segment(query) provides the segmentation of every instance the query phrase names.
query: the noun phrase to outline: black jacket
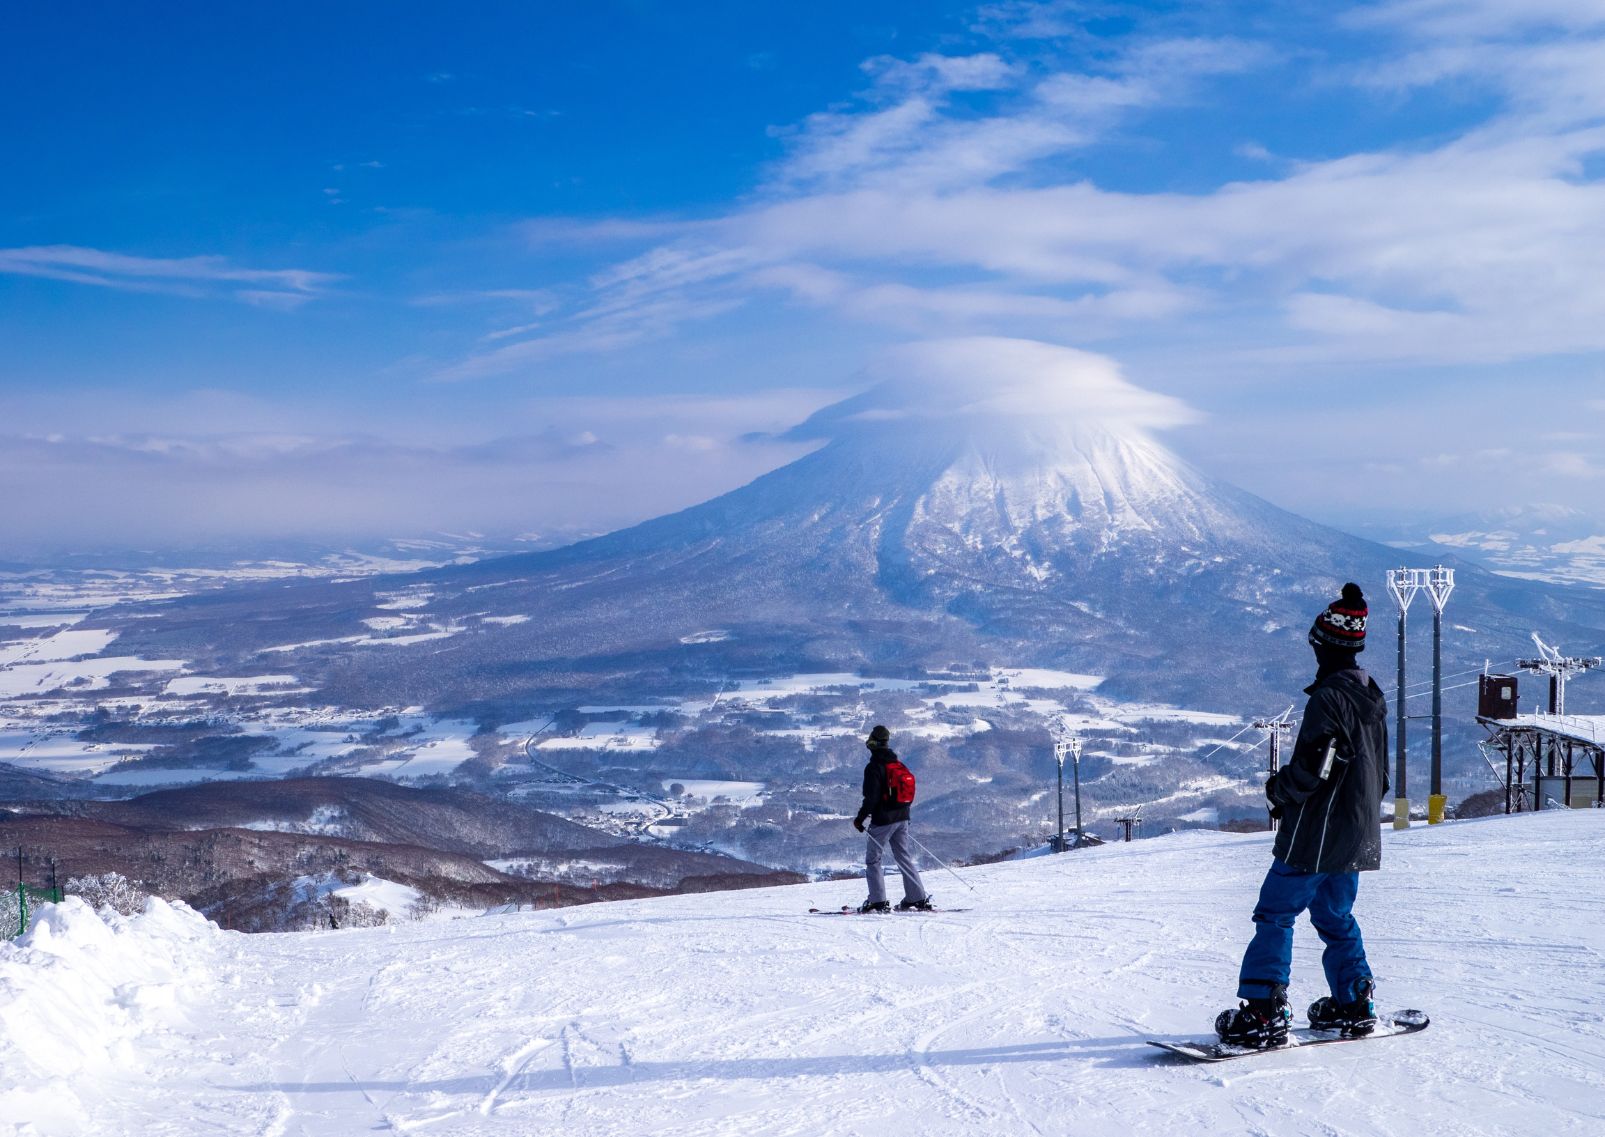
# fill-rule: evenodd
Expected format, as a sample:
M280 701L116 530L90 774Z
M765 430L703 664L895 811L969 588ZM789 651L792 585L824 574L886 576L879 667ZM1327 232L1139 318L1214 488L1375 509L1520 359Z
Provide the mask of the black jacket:
M1310 696L1291 758L1267 785L1267 797L1282 813L1273 855L1296 870L1332 873L1376 870L1381 864L1380 804L1388 792L1386 700L1375 682L1361 669L1334 672L1305 690ZM1320 775L1330 738L1337 742L1332 769L1324 781Z
M897 758L896 753L887 747L879 747L874 750L864 770L863 783L863 802L855 818L855 823L862 822L868 817L870 825L885 825L910 819L910 805L898 803L891 799L888 789L886 763Z

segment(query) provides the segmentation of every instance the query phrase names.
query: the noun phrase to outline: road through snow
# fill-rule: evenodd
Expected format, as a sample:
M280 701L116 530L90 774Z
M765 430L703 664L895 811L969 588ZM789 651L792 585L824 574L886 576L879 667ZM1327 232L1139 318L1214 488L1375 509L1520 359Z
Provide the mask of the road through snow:
M855 882L658 899L338 933L208 937L186 942L193 973L164 1015L83 1064L50 1095L25 1081L0 1099L15 1134L346 1136L373 1131L449 1135L944 1137L948 1135L1379 1135L1600 1134L1605 1128L1605 934L1600 922L1605 813L1556 813L1385 833L1384 872L1366 876L1358 905L1384 1007L1423 1007L1435 1024L1417 1036L1198 1066L1164 1055L1143 1040L1200 1035L1230 998L1253 899L1269 854L1267 837L1194 833L964 871L980 894L964 893L950 876L938 894L970 912L820 919L805 910L859 899ZM1318 939L1301 923L1295 965L1295 1007L1322 994Z

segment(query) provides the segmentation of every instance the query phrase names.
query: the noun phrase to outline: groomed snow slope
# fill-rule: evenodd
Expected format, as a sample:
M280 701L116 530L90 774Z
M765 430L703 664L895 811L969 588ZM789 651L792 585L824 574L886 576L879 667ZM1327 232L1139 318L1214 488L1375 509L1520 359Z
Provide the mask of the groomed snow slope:
M928 878L941 900L971 911L879 917L809 916L807 906L859 900L855 882L641 901L362 931L249 937L206 932L199 919L164 905L108 929L70 901L51 916L51 932L0 952L0 1132L35 1135L212 1134L343 1137L361 1133L864 1137L1020 1134L1155 1135L1596 1134L1605 1131L1604 813L1553 813L1385 833L1385 871L1366 876L1359 907L1385 1006L1427 1008L1435 1024L1420 1036L1262 1056L1214 1067L1188 1064L1143 1045L1143 1038L1200 1035L1229 996L1269 843L1265 837L1189 834L965 871L974 895L937 869ZM1318 940L1300 926L1293 997L1300 1006L1321 993Z

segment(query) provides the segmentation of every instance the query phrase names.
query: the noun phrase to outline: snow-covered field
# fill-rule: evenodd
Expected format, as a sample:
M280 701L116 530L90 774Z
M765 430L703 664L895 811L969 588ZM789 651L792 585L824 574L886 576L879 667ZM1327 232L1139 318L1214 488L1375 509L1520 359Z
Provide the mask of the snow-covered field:
M858 900L856 882L671 898L338 933L244 936L218 933L166 905L108 927L71 902L17 947L0 947L0 1131L33 1137L221 1134L342 1137L358 1133L849 1137L1040 1134L1123 1137L1595 1134L1605 1131L1605 883L1591 868L1605 853L1605 814L1580 810L1385 832L1385 871L1367 876L1358 905L1385 1006L1426 1008L1435 1022L1423 1035L1199 1066L1165 1056L1142 1040L1199 1035L1229 998L1255 892L1268 857L1266 835L1187 834L963 871L973 893L938 869L927 878L940 900L969 911L877 917L808 916L806 907ZM1318 940L1300 927L1293 997L1300 1006L1321 993Z
M257 661L267 673L206 674L185 659L145 659L119 649L115 631L81 627L85 613L150 598L184 580L198 590L226 581L227 577L91 573L59 587L47 575L0 578L0 745L0 761L59 775L93 777L109 787L148 788L243 777L281 777L313 772L410 779L450 775L478 755L491 765L539 749L557 766L586 770L606 762L646 764L676 731L763 722L763 733L813 751L842 746L853 752L867 722L883 716L907 746L954 743L1077 708L1066 720L1075 730L1145 740L1155 725L1192 723L1211 728L1236 727L1238 717L1157 703L1123 702L1096 695L1102 676L1037 668L1006 668L912 678L837 672L786 674L731 681L714 696L649 691L618 705L545 706L518 722L492 726L495 736L476 745L477 721L433 718L420 707L358 708L332 706L285 654L308 643L262 647ZM436 594L421 585L380 593L361 633L316 643L380 649L466 635L473 625L430 613ZM158 747L139 737L146 728L180 727L204 722L227 734L261 740L246 756L215 762L199 744L179 763L158 752L150 765L127 765ZM1173 746L1153 744L1142 754L1107 751L1112 763L1145 766L1177 752ZM94 715L116 714L118 730L89 731ZM588 718L547 732L567 710ZM472 617L505 624L529 619L523 614Z
M176 671L186 666L182 660L150 660L134 657L92 657L74 660L39 662L17 662L6 665L0 672L0 698L31 697L67 690L76 694L105 689L111 676Z
M666 780L665 789L676 784L681 785L685 796L694 798L721 799L739 805L755 804L761 800L765 786L764 782L716 780L688 778L678 779Z

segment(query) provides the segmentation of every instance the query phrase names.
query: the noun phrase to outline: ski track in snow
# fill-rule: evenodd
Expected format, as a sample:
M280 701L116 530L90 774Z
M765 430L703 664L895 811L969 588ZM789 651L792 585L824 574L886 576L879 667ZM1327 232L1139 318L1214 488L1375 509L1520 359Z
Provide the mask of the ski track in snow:
M1206 1036L1214 1011L1229 1004L1254 898L1269 856L1267 837L1192 833L962 871L977 895L937 868L926 880L936 894L968 912L815 919L806 910L858 900L857 881L669 898L347 932L217 937L195 966L206 973L183 1012L69 1081L73 1107L28 1120L0 1118L0 1133L44 1135L250 1134L265 1137L344 1137L360 1133L697 1137L949 1137L960 1134L1395 1137L1605 1133L1605 935L1598 917L1605 886L1590 867L1605 851L1605 813L1578 811L1385 832L1384 872L1365 875L1358 907L1384 1008L1423 1007L1435 1022L1417 1036L1201 1065L1165 1056L1143 1040ZM1316 935L1300 923L1292 994L1297 1011L1323 991Z

